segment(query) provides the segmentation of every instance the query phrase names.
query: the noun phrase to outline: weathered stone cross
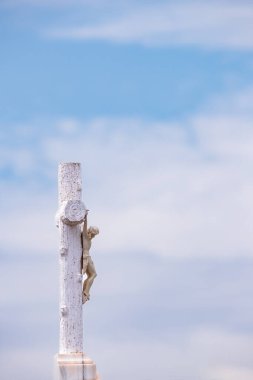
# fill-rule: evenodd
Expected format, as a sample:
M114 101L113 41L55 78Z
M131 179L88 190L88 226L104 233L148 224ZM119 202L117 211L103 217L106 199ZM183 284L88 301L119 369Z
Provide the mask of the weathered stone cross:
M59 259L60 265L60 338L59 353L56 357L56 374L55 376L57 380L98 380L95 363L84 354L83 350L82 287L82 255L81 232L81 223L85 220L87 213L86 208L81 199L82 195L81 167L79 163L63 163L59 165L58 179L59 201L59 207L56 216L57 223L60 233Z

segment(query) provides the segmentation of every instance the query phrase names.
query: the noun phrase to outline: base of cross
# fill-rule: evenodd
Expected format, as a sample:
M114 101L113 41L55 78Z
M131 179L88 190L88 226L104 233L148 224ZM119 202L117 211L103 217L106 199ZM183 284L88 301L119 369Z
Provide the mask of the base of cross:
M55 380L100 380L99 376L96 370L96 364L89 358L83 353L74 353L70 354L57 354L55 357Z

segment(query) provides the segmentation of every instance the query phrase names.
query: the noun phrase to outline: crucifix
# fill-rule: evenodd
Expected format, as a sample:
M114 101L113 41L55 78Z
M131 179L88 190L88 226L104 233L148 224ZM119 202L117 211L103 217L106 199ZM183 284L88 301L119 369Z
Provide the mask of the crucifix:
M90 255L91 241L99 232L97 227L87 227L87 219L88 211L82 201L82 192L81 167L80 163L63 163L59 165L58 177L59 207L56 216L56 223L59 229L60 235L59 257L60 269L60 337L59 352L56 356L56 380L99 380L95 364L83 351L83 304L87 302L90 298L90 289L96 276L96 272L95 267ZM84 274L87 278L83 281Z

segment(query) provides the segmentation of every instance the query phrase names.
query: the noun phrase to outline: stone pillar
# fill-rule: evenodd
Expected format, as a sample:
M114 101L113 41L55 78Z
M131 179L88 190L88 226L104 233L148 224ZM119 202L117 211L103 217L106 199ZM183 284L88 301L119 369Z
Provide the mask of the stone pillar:
M83 221L86 214L86 210L84 205L81 200L82 193L81 168L79 163L63 163L59 165L58 179L59 201L59 208L56 216L57 224L60 234L59 258L60 268L60 332L59 353L56 358L56 379L61 380L97 380L96 364L83 353L82 291L82 285L81 262L82 255L81 238L81 230L80 225Z

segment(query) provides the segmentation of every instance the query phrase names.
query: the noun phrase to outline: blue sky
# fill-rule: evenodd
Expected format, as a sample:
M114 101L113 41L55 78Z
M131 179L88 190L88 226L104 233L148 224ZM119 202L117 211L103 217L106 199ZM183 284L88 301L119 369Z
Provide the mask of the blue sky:
M99 226L101 232L94 242L93 253L98 275L93 287L91 300L85 309L85 350L97 363L101 378L105 380L137 378L143 380L159 377L188 380L250 380L253 376L252 358L253 340L252 274L253 156L253 41L253 7L251 1L158 1L154 2L101 0L85 1L7 0L0 3L0 140L1 236L0 240L1 326L0 362L4 378L48 380L52 378L53 356L58 350L58 237L53 218L57 208L57 166L60 161L76 161L82 163L85 202L90 210L90 223Z

